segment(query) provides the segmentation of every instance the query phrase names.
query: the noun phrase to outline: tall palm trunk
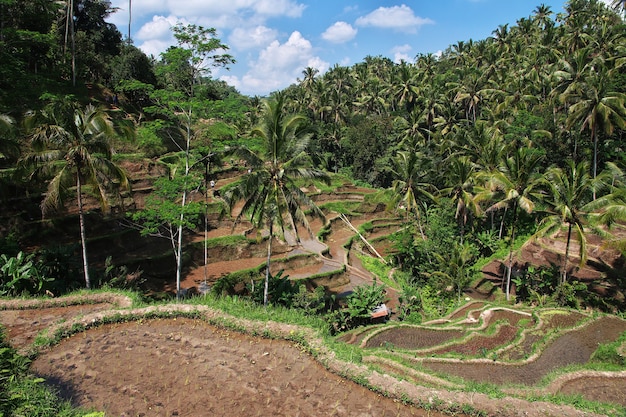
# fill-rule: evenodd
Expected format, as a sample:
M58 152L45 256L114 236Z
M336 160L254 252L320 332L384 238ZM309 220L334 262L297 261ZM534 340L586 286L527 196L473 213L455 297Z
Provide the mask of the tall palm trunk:
M269 280L270 271L271 255L272 251L273 229L273 222L274 221L270 220L269 225L269 238L267 248L267 253L266 270L264 286L264 306L267 306L268 302Z
M504 211L500 224L498 239L502 239L502 236L504 232L504 226L507 213L508 209L508 207L506 207L505 206Z
M64 54L66 51L68 34L69 34L71 45L71 58L72 80L73 86L77 85L76 84L76 74L75 51L75 37L74 16L74 12L73 8L74 4L74 0L68 0L66 22L65 39Z
M598 155L597 157L598 147L598 141L596 129L596 125L594 124L592 130L591 128L591 133L593 145L593 179L595 180L597 176L597 163ZM592 188L593 196L593 200L596 200L596 192L595 183Z
M128 42L129 46L132 42L131 39L131 31L132 13L132 0L129 0L129 9L128 13L129 13L128 32Z
M90 289L91 286L90 281L88 266L87 250L86 245L86 237L84 216L83 209L83 205L81 191L82 186L81 179L81 173L79 167L77 175L77 196L79 217L80 231L82 252L84 275L86 288Z
M562 283L565 283L567 280L567 270L569 257L569 253L571 240L572 225L570 222L568 229L567 241L566 246L565 255L561 274L562 278Z
M509 250L509 256L507 269L506 284L506 300L509 301L510 297L510 287L512 270L513 262L513 250L515 238L515 225L517 214L517 203L514 203L513 210L513 218L511 228L511 232Z

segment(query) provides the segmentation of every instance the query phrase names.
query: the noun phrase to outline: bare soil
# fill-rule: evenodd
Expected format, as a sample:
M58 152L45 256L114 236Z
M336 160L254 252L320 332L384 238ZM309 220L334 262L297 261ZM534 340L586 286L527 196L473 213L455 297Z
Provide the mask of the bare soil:
M143 319L95 326L65 338L58 344L40 351L31 367L33 373L42 377L75 405L105 411L107 416L315 416L390 416L403 415L440 417L445 414L414 407L366 388L329 370L294 342L252 336L210 325L204 319L174 318ZM112 303L99 302L96 298L91 304L61 306L57 303L25 306L0 302L0 323L8 329L10 342L17 348L29 350L36 335L43 330L53 333L55 329L68 328L74 323L93 325L106 316L125 313ZM181 305L169 307L173 311L190 309ZM294 333L295 329L287 328L283 336ZM139 314L136 310L127 314Z
M573 394L626 407L626 372L579 372L562 376L543 387L541 380L549 371L568 365L586 363L598 344L615 339L625 330L624 321L614 318L600 319L580 328L574 328L585 316L557 316L542 323L543 329L573 328L536 352L532 350L541 337L527 331L520 340L519 320L510 315L489 334L468 335L492 294L474 291L468 294L479 299L447 319L451 321L467 317L467 329L442 329L435 324L419 329L398 327L371 337L365 332L347 336L344 341L378 349L389 347L414 351L404 359L415 366L406 370L395 364L377 364L379 371L337 360L312 334L306 340L317 354L314 358L299 345L286 341L297 328L269 323L245 323L246 335L208 324L207 319L226 316L220 312L205 312L202 318L139 319L124 323L97 325L104 317L144 314L128 308L130 301L101 295L39 302L0 301L0 324L6 327L10 342L24 352L31 352L36 335L80 323L89 329L66 338L53 347L39 351L31 370L42 376L76 404L106 411L107 416L314 416L373 416L394 415L441 416L437 412L405 405L400 399L457 410L461 404L473 407L493 416L593 416L568 406L526 401L512 396L525 392ZM109 224L101 224L101 240L95 239L90 246L93 262L102 264L105 256L111 255L115 264L136 266L150 282L150 291L174 293L173 260L167 241L147 244L134 233L117 232L113 241ZM348 294L355 286L372 283L373 279L345 244L355 235L343 222L334 220L330 236L313 250L329 270L345 263L349 282L338 281L333 291ZM447 390L445 380L416 375L421 367L467 380L512 386L511 397L495 399L473 392ZM564 252L562 235L526 245L516 258L518 266L560 264ZM591 241L591 260L585 268L575 269L576 259L569 264L573 277L589 283L603 279L617 255L601 249L601 242ZM206 270L210 283L227 273L257 266L266 260L261 252L211 258ZM193 289L205 279L204 265L195 258L186 268L182 288ZM317 201L348 200L361 201L368 190L347 186L339 193L316 196ZM210 237L249 233L249 224L227 225L216 221L211 226ZM144 188L133 195L135 207L143 206L142 192L149 193L156 168L148 167ZM500 261L492 263L482 272L495 286L501 283ZM352 219L355 227L380 216L375 209ZM77 231L69 228L67 237L50 236L52 243L76 241ZM386 397L338 375L342 374L363 382L390 396ZM254 337L270 326L279 340ZM374 243L378 250L387 254L391 249L383 239ZM167 305L173 314L198 307ZM298 273L315 273L319 265L299 268ZM232 180L235 173L218 179L218 187ZM494 358L475 358L485 351L498 353ZM389 290L391 307L397 304L397 294ZM394 230L390 227L369 236L375 238ZM466 355L468 359L452 359L438 355ZM192 236L190 242L198 242L204 236ZM323 225L312 222L316 233ZM375 361L364 355L365 365ZM502 363L500 359L520 362L513 364ZM91 237L99 234L93 229L88 231Z
M221 312L181 304L128 310L129 300L105 295L85 296L69 300L55 299L33 302L17 300L0 302L0 323L7 328L11 343L24 351L32 351L34 336L43 331L49 336L60 329L69 329L77 323L87 327L84 331L65 337L58 344L38 351L31 371L43 377L76 405L105 411L107 416L257 416L358 416L407 415L440 417L441 413L404 404L407 399L422 406L433 403L456 410L455 416L463 416L458 407L465 404L484 411L491 416L593 416L566 406L508 398L495 399L476 393L428 388L405 377L401 379L357 365L340 361L310 332L290 325L237 321L235 325L250 334L239 333L209 324L210 319L236 320ZM607 317L566 333L543 350L538 358L516 367L488 361L466 361L424 360L420 366L482 382L528 384L528 390L549 370L573 363L585 363L600 342L617 337L626 327L624 320ZM625 405L626 372L618 373L577 373L554 381L546 388L550 392L583 394L598 400ZM98 325L105 317L132 316L132 321ZM338 375L349 375L389 395L389 398ZM310 351L287 339L297 333L306 338ZM195 319L176 317L177 311L187 312L196 310L201 317ZM405 346L410 347L410 340L421 340L414 332L406 332ZM146 318L159 309L165 318ZM267 333L277 338L271 339L250 335ZM401 340L403 332L397 332L397 340Z

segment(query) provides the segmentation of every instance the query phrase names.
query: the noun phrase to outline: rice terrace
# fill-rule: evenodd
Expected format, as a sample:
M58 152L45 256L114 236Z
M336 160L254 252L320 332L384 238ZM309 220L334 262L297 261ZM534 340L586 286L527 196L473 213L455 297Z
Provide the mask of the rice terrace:
M344 416L579 417L626 416L626 40L624 1L567 0L558 13L541 4L512 24L501 24L486 39L459 41L439 53L419 54L407 61L369 55L351 66L305 67L292 85L261 97L243 95L222 76L237 59L215 29L181 22L168 23L174 46L150 58L132 43L130 21L127 40L106 18L117 9L110 0L0 1L0 412L0 417ZM364 22L393 11L414 14L405 4L375 9Z
M0 321L12 346L29 355L36 354L30 370L58 388L63 397L82 407L105 411L106 415L231 415L235 413L255 415L475 415L597 415L568 405L556 405L543 396L581 398L606 404L603 413L618 415L626 406L626 371L601 371L589 366L599 345L618 343L616 350L623 353L626 321L613 316L561 308L532 308L501 304L476 287L467 293L474 296L445 317L414 326L395 320L342 332L329 339L308 327L273 320L273 313L237 300L231 306L211 307L212 296L199 294L204 282L202 258L191 262L182 286L198 293L181 303L166 302L148 305L117 292L82 293L66 297L0 301ZM349 262L369 250L385 254L386 241L374 238L371 250L356 236L357 232L329 211L327 216L330 229L323 241L303 241L300 246L278 250L275 263L291 277L310 277L337 293L348 291L355 285L371 285L375 277L359 263L355 266ZM401 222L365 199L373 191L344 184L332 193L318 195L317 200L346 199L353 202L352 227L367 222L383 226L370 229L369 236L381 236L401 228ZM265 259L255 253L254 242L247 240L223 250L217 245L210 250L207 285L212 286L228 273L264 265ZM157 261L145 251L131 252L129 242L135 230L123 229L125 237L105 235L92 241L92 247L103 246L103 255L134 259L145 274L155 273L147 291L157 292L154 282L162 282L161 292L173 291L172 282L158 281ZM210 230L211 239L216 242L233 231L229 221L215 219ZM259 319L237 317L237 309L255 309ZM393 288L389 288L387 302L395 310L399 304ZM488 383L498 394L473 390Z

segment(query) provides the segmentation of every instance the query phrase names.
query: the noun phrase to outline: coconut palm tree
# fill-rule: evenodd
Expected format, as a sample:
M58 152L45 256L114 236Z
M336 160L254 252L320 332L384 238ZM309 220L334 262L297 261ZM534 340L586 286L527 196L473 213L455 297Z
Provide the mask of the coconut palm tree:
M518 147L511 156L503 160L498 170L488 174L488 182L492 191L498 192L502 195L501 199L487 209L489 211L503 209L510 209L512 213L512 218L510 230L510 242L508 262L506 276L506 296L509 301L510 291L511 274L513 259L513 247L514 243L518 209L522 209L527 213L533 212L535 205L535 201L539 199L539 194L535 191L540 179L538 170L543 159L543 155L534 149L527 147Z
M424 156L413 151L399 151L393 161L394 166L393 171L395 178L393 182L394 202L396 206L402 205L408 218L409 214L414 214L417 220L420 233L423 239L425 238L421 222L420 209L420 201L427 199L433 201L436 199L432 193L434 186L423 181L427 174L427 172L420 163L420 158Z
M31 117L27 124L32 127L30 138L31 151L21 158L20 165L30 169L30 179L51 178L48 183L47 190L41 203L42 214L45 216L50 211L63 207L70 189L74 185L77 200L84 274L86 288L91 288L88 266L83 199L83 186L89 186L100 202L103 211L108 211L109 191L115 187L117 191L129 189L129 183L124 171L111 160L112 150L111 141L116 135L113 124L107 113L91 105L84 108L66 98L53 101L41 113Z
M567 123L568 128L580 124L580 131L589 130L593 148L593 165L592 172L594 179L597 175L598 167L598 135L602 132L612 136L615 127L622 129L626 128L626 94L609 90L610 80L607 68L598 62L599 68L598 73L593 73L587 77L569 94L563 96L563 100L574 103L569 107Z
M296 183L295 179L316 179L328 182L328 177L324 172L311 168L310 159L306 151L311 135L304 127L305 117L298 115L287 115L284 111L284 96L278 93L273 100L264 101L264 110L260 125L253 130L252 134L262 139L262 151L257 154L246 148L239 148L232 151L247 161L250 171L225 193L224 197L231 210L237 202L244 201L243 208L236 218L236 223L245 215L249 216L253 224L260 230L267 226L269 233L267 248L267 257L264 293L264 305L268 304L268 288L272 247L272 243L278 229L282 238L285 234L285 230L290 229L298 239L297 223L305 227L310 234L310 227L305 212L305 208L314 216L324 219L324 214Z
M599 203L593 201L593 192L601 190L604 183L604 174L592 178L589 173L589 165L586 161L576 164L570 160L566 168L551 168L546 174L542 182L545 190L543 201L546 206L545 211L547 215L541 221L535 237L541 237L559 232L566 226L567 230L566 246L561 269L561 282L567 282L568 266L572 238L578 241L578 249L580 261L579 265L582 266L586 263L587 253L586 247L588 231L593 231L591 222Z
M451 155L447 162L447 169L445 175L446 188L440 190L441 195L448 196L452 198L456 206L455 218L458 224L461 243L462 245L467 224L472 218L479 215L482 211L477 196L481 193L482 189L476 184L476 166L467 155L460 156L456 155Z

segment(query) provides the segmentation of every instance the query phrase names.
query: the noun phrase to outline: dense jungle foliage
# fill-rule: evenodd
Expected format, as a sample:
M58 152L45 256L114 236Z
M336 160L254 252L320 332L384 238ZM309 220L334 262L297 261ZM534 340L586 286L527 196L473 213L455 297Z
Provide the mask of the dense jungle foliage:
M404 218L407 226L394 236L396 250L392 262L401 299L397 317L414 323L450 312L489 259L500 259L508 265L502 295L508 299L511 285L515 285L518 302L596 307L623 315L626 289L623 271L607 276L610 297L598 295L572 278L576 254L584 264L588 237L595 234L605 239L606 246L624 251L624 240L611 235L626 219L626 151L626 33L623 16L625 2L615 1L615 11L596 0L568 0L561 15L541 4L514 25L499 25L488 39L461 40L438 55L421 53L413 62L394 63L386 57L368 56L351 67L336 65L322 75L314 68L303 68L301 81L268 98L243 96L222 81L211 79L211 66L228 66L236 57L214 51L228 51L210 28L175 26L178 43L159 57L148 57L105 20L112 10L108 0L0 0L0 206L0 296L65 292L81 286L128 286L126 266L108 264L90 276L81 198L85 192L101 201L103 214L113 207L120 211L129 193L129 179L117 163L126 160L151 160L166 167L163 179L155 184L153 205L134 215L145 233L163 233L173 244L178 283L184 258L183 231L201 227L206 208L186 200L190 190L206 187L207 172L235 155L257 163L255 174L225 195L225 204L244 199L257 225L283 226L284 213L302 221L302 212L279 197L283 194L304 205L310 203L295 184L276 175L296 160L296 177L328 181L327 174L340 175L356 183L380 189L380 200ZM279 304L326 316L331 330L341 331L369 320L370 309L386 299L383 284L358 288L342 310L335 309L322 290L307 294L280 273L273 277L266 268L265 284L249 291L256 302ZM37 381L24 377L28 362L7 345L0 331L0 415L78 415L66 404L59 405ZM42 216L55 222L54 210L64 209L72 194L79 204L83 266L78 264L79 245L51 246L33 250L31 236ZM567 240L563 262L550 268L530 266L513 274L513 252L531 237L548 236L560 230ZM270 150L275 143L295 144L273 155ZM305 149L309 160L289 152ZM283 187L280 194L272 194L270 185ZM267 129L272 123L283 128L280 132Z
M568 279L576 263L568 258L578 254L583 262L586 240L592 234L600 234L616 249L624 243L607 235L625 217L626 47L622 2L613 10L596 0L569 0L559 15L541 4L514 25L500 25L488 39L458 41L439 56L421 53L413 62L395 63L384 57L368 56L351 67L336 65L322 75L314 68L304 68L299 82L271 95L269 105L260 97L245 97L223 82L211 78L211 66L226 66L238 57L212 52L229 50L209 28L175 26L178 42L159 57L148 57L105 20L112 7L108 0L74 0L72 11L65 2L1 0L0 5L0 84L2 203L9 215L32 220L64 207L66 194L91 185L106 209L126 193L128 180L114 163L127 158L151 158L167 166L172 180L182 174L183 182L164 190L184 212L187 191L201 185L202 172L190 169L227 149L247 150L269 159L265 145L269 114L285 125L288 136L301 139L310 158L311 178L322 178L321 172L345 176L358 183L384 190L386 204L403 215L408 227L395 236L397 250L392 261L402 270L398 275L404 298L404 318L447 312L476 276L477 262L493 256L508 260L506 297L513 279L526 301L554 295L556 303L579 306L584 288ZM84 280L67 253L46 251L29 254L21 239L26 221L9 221L3 221L3 294L37 293L52 288L90 285L86 252L83 257ZM540 288L522 275L511 276L513 251L532 236L546 236L559 230L567 234L567 249L563 264L551 269L524 273L549 276ZM146 228L166 224L176 248L178 280L183 260L182 245L178 239L187 228L201 227L202 207L189 210L189 220L173 206L167 216L160 201L161 213L138 216ZM618 311L623 307L623 296L610 301L584 296L582 303ZM283 209L280 201L263 200L263 217ZM52 128L62 126L68 141L61 150ZM112 275L111 268L100 272L99 282ZM624 291L623 280L613 282L619 293ZM291 130L291 115L297 115L297 127Z

